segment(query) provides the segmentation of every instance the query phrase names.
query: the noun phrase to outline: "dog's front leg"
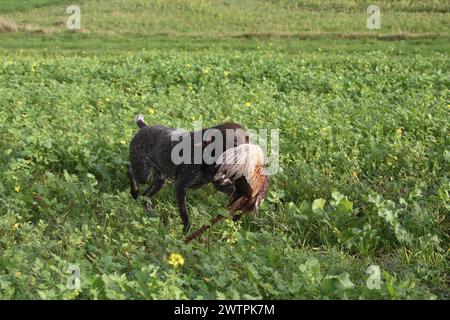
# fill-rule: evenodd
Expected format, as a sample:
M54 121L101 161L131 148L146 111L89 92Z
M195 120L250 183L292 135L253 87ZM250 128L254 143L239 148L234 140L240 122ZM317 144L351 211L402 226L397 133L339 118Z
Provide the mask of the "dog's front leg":
M190 227L189 219L188 217L186 205L186 193L187 187L183 184L179 184L175 183L174 186L179 209L180 216L183 223L183 232L186 233L189 231Z

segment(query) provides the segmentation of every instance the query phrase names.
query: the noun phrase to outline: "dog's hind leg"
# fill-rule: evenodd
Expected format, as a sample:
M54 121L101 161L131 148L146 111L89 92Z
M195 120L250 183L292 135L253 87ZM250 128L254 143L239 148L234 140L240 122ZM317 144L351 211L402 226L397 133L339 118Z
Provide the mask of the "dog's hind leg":
M162 175L157 173L158 174L155 174L152 180L151 186L144 191L143 196L150 198L155 194L163 187L165 180L165 179ZM149 214L153 214L153 210L150 203L149 202L144 200L144 207Z
M130 192L133 198L135 199L138 197L139 193L139 189L138 184L133 173L133 171L130 163L127 164L127 169L128 175L130 182Z

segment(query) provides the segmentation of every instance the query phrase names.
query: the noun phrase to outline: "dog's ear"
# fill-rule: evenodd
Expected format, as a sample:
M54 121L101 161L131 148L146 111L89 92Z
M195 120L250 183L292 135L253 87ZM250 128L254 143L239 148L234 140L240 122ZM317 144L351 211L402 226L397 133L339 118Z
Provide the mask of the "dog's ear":
M219 130L215 129L210 129L206 130L203 136L203 140L200 142L195 144L194 146L198 147L202 146L203 148L215 141L217 135L222 135L222 134Z
M208 136L207 138L206 136L206 140L201 140L203 141L194 144L194 147L203 147L203 148L207 146L209 144L214 141L214 140L212 136Z
M211 143L215 140L215 137L212 135L207 135L205 138L204 142L203 140L203 145L201 146L205 147Z

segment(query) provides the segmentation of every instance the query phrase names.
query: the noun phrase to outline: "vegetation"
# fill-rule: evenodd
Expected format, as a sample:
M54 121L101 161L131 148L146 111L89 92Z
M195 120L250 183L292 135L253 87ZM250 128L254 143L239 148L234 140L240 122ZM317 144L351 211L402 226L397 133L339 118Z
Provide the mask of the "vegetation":
M61 1L27 1L1 1L0 11L22 31L0 34L0 269L0 297L4 299L171 299L175 298L310 299L448 299L448 271L449 153L448 146L449 92L449 47L444 20L448 21L449 5L443 1L416 1L380 2L399 16L376 33L365 31L365 3L354 1L264 1L261 7L250 1L218 1L107 1L81 1L85 31L73 34L51 24L66 17ZM185 246L171 183L151 200L157 216L147 217L140 202L131 199L125 167L130 139L136 130L133 117L142 112L149 123L191 129L195 119L208 126L229 120L239 122L248 128L280 129L280 171L271 178L270 192L257 217L246 216L240 223L230 221L214 226L204 237ZM210 187L188 192L188 204L193 230L217 214L225 214L226 198ZM304 24L287 17L294 11L324 12L320 20L305 13ZM67 285L73 264L80 269L81 288L77 289ZM233 37L247 33L262 34L273 31L289 33L287 37ZM377 40L375 34L409 34L403 41ZM314 23L332 21L327 11L339 14L334 28L314 27ZM40 27L45 34L31 34L24 25ZM205 17L205 25L191 24L196 16ZM293 36L303 32L312 32L303 41ZM376 266L380 269L380 282L378 287ZM357 14L363 22L355 22Z
M77 2L80 6L82 15L82 32L105 35L181 35L190 35L215 37L220 36L266 36L270 35L311 37L326 34L345 37L352 36L376 36L374 32L366 29L367 11L367 1L289 0L156 0L81 0ZM395 35L418 36L425 34L448 35L448 23L450 16L450 7L446 0L422 1L385 1L376 1L382 13L382 28L376 32L377 35ZM35 0L17 1L7 0L0 3L0 11L20 25L32 24L43 33L62 33L68 16L66 12L67 2L59 0Z

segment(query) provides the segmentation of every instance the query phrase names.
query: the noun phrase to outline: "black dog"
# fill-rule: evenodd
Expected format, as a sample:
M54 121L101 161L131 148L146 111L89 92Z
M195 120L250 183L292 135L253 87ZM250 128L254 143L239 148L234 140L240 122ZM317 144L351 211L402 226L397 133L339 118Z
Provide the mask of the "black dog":
M234 123L226 123L210 128L192 132L183 132L160 125L148 126L143 122L143 116L139 115L134 119L140 129L130 143L130 162L127 167L131 188L131 195L136 199L139 194L138 184L150 183L150 187L144 191L143 196L150 197L157 193L163 186L166 179L172 179L178 204L180 216L183 223L183 230L186 234L190 227L186 206L186 192L188 188L196 188L212 182L215 188L230 195L234 192L234 185L228 179L222 180L213 179L218 170L213 160L221 154L211 153L211 159L205 160L203 156L199 159L198 154L203 155L203 151L213 142L220 138L217 143L222 144L222 152L243 143L248 143L249 139L241 125ZM188 150L184 149L178 155L187 161L179 163L179 159L173 160L173 151L180 142L180 137L191 142ZM146 202L145 207L148 212L152 214L152 207ZM190 151L190 155L183 152ZM199 143L198 136L201 139Z

